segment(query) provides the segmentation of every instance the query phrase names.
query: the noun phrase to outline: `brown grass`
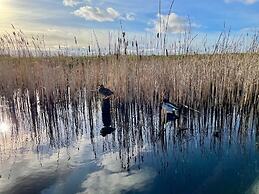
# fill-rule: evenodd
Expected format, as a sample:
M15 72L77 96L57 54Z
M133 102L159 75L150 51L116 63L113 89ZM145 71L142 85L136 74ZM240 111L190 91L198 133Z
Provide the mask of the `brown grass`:
M2 96L11 96L18 89L26 90L27 88L32 94L35 90L42 91L49 95L56 95L57 91L61 94L66 93L68 86L74 94L85 88L89 97L96 94L90 91L96 88L98 84L103 84L115 91L115 96L117 100L131 102L131 101L156 103L161 100L162 94L166 89L170 94L171 100L176 102L190 105L196 108L207 106L214 106L237 105L248 106L258 103L259 85L259 67L257 54L218 54L216 55L200 55L169 57L154 57L122 56L117 59L113 56L97 58L73 57L22 58L5 57L1 57L0 64L0 91Z
M0 64L0 95L10 98L17 90L26 91L28 90L31 95L35 95L35 90L42 95L51 96L54 101L61 101L67 97L69 87L73 97L84 89L89 99L97 94L90 91L96 88L98 84L103 84L112 89L115 93L115 102L128 102L149 103L156 106L161 100L164 91L169 92L171 100L178 103L186 104L195 108L220 107L231 107L235 106L244 107L249 107L258 104L259 96L259 57L257 52L258 46L256 41L258 36L253 39L247 53L240 53L241 49L237 49L238 42L231 42L227 34L221 34L213 52L205 54L193 54L196 52L190 52L190 43L192 39L188 33L188 37L180 47L185 49L179 51L179 55L165 56L157 56L121 55L119 50L115 55L93 57L74 57L64 56L64 53L54 56L50 56L46 50L44 41L39 38L33 38L31 42L26 40L25 35L20 31L14 30L13 34L5 35L1 38L0 51L1 49ZM235 54L229 51L237 51Z

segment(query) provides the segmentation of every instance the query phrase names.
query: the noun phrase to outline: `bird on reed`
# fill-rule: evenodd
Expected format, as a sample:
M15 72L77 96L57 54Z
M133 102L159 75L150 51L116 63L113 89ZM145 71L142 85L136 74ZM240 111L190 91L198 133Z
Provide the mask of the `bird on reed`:
M168 99L164 98L162 104L162 108L165 112L170 114L174 114L176 118L179 118L181 109L182 108L170 102L169 101Z
M172 104L169 100L169 94L168 92L164 92L163 97L163 102L162 100L161 106L162 110L168 114L166 115L172 116L170 117L175 118L172 120L179 119L181 114L183 114L184 111L182 110L186 109L190 111L192 111L200 114L200 111L199 111L188 106L183 104L177 105L173 103ZM183 116L185 116L184 114Z
M114 94L109 88L105 88L104 85L99 85L97 89L98 93L102 95L104 98L105 99L109 98L110 97Z

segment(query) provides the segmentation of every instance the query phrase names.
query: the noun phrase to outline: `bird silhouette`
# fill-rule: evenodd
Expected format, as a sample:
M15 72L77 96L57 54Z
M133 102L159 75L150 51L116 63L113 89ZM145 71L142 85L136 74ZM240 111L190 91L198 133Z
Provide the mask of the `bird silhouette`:
M104 99L108 98L114 94L109 88L105 88L104 85L99 85L97 89L98 92L103 96L104 96Z

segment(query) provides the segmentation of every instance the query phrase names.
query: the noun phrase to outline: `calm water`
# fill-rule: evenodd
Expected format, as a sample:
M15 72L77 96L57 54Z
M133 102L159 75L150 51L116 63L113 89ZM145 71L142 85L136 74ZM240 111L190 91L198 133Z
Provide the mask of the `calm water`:
M73 100L69 98L66 102L54 103L49 101L43 105L37 97L33 100L26 96L22 97L17 97L11 102L1 97L0 103L0 193L34 194L39 193L47 194L52 193L58 194L87 193L153 193L198 194L202 193L229 194L250 194L259 193L259 152L257 148L258 133L258 116L255 110L243 111L236 108L229 112L214 109L206 110L201 110L201 114L186 110L181 120L162 123L158 108L147 104L143 105L133 104L115 104L111 101L90 100L82 96Z

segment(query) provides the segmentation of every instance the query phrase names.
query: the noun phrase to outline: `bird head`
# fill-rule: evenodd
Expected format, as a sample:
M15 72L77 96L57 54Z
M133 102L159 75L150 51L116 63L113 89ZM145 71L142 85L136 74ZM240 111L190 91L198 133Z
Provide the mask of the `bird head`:
M162 93L162 96L163 102L169 102L169 92L166 90L165 89Z
M102 85L98 85L98 89L104 88L104 85L100 84Z

